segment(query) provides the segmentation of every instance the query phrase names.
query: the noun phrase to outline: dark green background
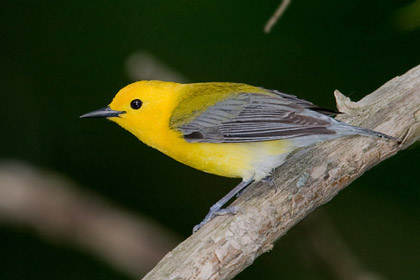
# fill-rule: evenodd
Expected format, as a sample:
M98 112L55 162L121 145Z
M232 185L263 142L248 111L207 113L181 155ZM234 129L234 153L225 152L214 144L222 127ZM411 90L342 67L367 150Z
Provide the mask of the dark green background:
M147 51L194 82L211 81L242 82L295 94L323 106L334 108L333 90L338 89L354 100L358 100L395 76L400 75L420 63L420 30L404 31L395 24L396 12L411 1L372 0L336 1L294 1L270 34L262 33L263 25L279 4L278 0L264 1L142 1L2 1L0 12L0 114L1 142L0 159L16 159L65 174L89 191L96 192L129 211L144 214L187 238L192 226L201 220L211 205L238 182L195 171L145 146L127 132L106 120L79 120L79 115L107 105L118 90L130 82L123 65L129 55L139 50ZM330 216L339 233L363 265L387 279L417 279L420 274L419 163L420 149L411 148L386 161L364 175L322 209ZM0 279L129 279L99 260L63 244L53 244L31 232L3 225L0 229ZM323 266L307 260L301 238L301 228L297 226L278 242L272 252L264 255L239 275L237 279L333 279Z

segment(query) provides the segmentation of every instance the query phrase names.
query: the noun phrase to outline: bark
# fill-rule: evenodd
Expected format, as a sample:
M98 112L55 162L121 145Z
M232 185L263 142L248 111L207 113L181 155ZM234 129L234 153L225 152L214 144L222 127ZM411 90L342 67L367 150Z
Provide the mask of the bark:
M420 65L401 76L393 79L357 103L352 102L336 90L335 94L339 111L344 112L338 118L348 123L378 131L399 138L401 142L384 140L380 138L356 136L333 140L300 150L290 156L285 164L276 169L273 175L277 187L270 187L268 183L261 182L253 185L232 204L239 206L241 210L237 215L222 216L215 218L165 256L143 279L230 279L254 262L257 257L273 248L273 244L291 228L316 208L331 200L340 191L370 168L420 139Z

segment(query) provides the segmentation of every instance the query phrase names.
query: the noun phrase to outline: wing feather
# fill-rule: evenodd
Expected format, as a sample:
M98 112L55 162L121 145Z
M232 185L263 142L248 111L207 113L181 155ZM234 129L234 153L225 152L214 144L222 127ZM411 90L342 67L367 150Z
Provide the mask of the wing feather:
M316 134L334 134L335 132L327 127L330 125L329 116L334 114L334 111L321 108L307 101L299 99L294 96L285 94L278 92L270 92L273 94L249 93L234 94L232 97L212 105L190 121L173 128L181 132L188 142L217 143L231 143L252 142L285 139Z

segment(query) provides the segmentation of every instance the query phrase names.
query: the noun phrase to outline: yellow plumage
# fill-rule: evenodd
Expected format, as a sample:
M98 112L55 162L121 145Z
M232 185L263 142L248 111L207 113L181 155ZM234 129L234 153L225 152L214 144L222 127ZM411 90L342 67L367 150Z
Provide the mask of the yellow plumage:
M188 122L207 108L239 92L264 92L262 89L246 85L229 83L195 84L186 85L156 81L142 81L130 85L120 91L110 105L111 110L124 111L128 113L110 119L129 131L146 144L187 165L206 172L222 176L243 178L248 180L253 177L258 180L264 178L270 172L273 167L265 167L264 162L272 161L280 155L292 150L293 144L287 140L244 143L189 143L182 137L181 133L170 128L171 117L176 126ZM129 102L138 97L143 103L141 109L130 114ZM260 165L264 171L254 174Z
M373 131L348 125L332 118L333 112L319 107L311 103L283 93L243 84L231 83L206 83L184 84L156 81L140 81L127 86L118 93L108 107L84 115L81 117L107 117L135 135L139 140L173 158L196 169L221 176L242 178L243 182L213 206L203 222L197 226L195 231L217 214L231 212L221 208L225 203L253 181L258 181L269 175L272 170L283 163L290 152L298 148L310 145L317 142L355 134L372 136L389 137Z

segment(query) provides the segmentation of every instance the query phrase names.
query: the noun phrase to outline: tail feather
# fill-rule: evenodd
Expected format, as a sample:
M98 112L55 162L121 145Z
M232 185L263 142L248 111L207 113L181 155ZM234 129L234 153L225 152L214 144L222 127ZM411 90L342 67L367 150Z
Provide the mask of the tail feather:
M383 133L372 130L361 128L359 128L359 131L362 132L358 135L374 136L388 140L395 141L400 143L401 141L400 139Z
M400 139L397 138L383 133L361 127L353 126L343 122L335 120L337 122L334 124L332 124L332 129L336 131L337 134L346 135L357 135L370 136L377 137L389 140L400 142Z

